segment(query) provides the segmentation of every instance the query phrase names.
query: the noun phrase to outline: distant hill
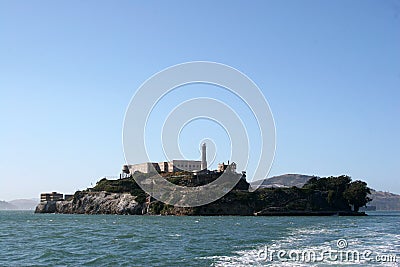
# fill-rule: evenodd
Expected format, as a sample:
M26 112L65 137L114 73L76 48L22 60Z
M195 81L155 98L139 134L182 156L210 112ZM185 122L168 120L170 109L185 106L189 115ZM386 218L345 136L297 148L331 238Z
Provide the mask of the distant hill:
M318 176L313 176L297 174L283 174L285 175L276 176L269 178L265 179L262 183L260 188L267 188L276 187L274 188L283 187L293 187L291 186L302 187L310 178ZM380 211L389 210L400 210L400 195L387 192L372 190L370 196L373 200L367 206L375 206L377 210L382 210Z
M18 210L34 210L38 203L39 203L39 199L16 199L8 202L15 206L16 206Z
M395 194L387 192L378 191L372 190L371 193L371 197L373 200L367 205L370 206L375 206L377 211L378 210L400 210L400 195Z
M0 210L14 210L19 209L14 205L5 201L0 201Z
M39 199L16 199L18 200L13 200L8 202L4 201L0 201L0 210L34 210L37 204L39 203Z

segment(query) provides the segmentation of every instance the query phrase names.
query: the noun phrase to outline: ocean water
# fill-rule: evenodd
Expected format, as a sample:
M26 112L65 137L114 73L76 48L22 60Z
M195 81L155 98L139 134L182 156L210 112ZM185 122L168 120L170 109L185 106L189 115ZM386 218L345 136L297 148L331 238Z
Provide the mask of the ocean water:
M0 211L0 266L276 266L334 266L339 265L400 266L400 212L370 212L368 217L197 217L151 216L84 215L34 214L30 211ZM313 250L316 257L311 257Z

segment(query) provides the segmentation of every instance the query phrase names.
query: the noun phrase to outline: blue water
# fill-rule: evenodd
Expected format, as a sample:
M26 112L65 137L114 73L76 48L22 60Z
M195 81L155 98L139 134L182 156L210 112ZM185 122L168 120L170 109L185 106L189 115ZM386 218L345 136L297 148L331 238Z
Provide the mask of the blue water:
M352 249L362 251L367 249L378 255L397 255L396 262L379 263L375 261L366 261L361 265L399 266L400 258L400 213L390 212L385 213L371 212L369 217L201 217L147 216L86 215L35 214L29 211L0 211L0 266L268 266L272 265L303 266L341 265L354 262L339 261L301 262L292 258L267 260L261 252L266 248L285 251L294 250L301 251L308 250L337 249L337 239L345 239L348 245L346 249Z

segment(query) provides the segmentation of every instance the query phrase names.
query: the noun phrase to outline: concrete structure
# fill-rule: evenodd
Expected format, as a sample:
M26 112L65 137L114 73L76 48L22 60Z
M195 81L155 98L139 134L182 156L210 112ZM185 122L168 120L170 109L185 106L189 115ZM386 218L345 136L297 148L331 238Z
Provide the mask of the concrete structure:
M42 193L40 196L40 200L41 202L48 201L56 201L63 200L64 198L63 194L62 194L55 192L51 192L53 193Z
M173 160L169 162L161 162L157 163L149 162L137 164L129 165L124 165L122 171L121 178L125 178L127 174L125 166L129 169L129 174L133 174L137 171L144 173L149 173L154 171L159 172L172 172L187 171L192 172L201 170L202 161L184 160Z
M127 165L130 174L132 174L136 172L137 171L144 173L149 173L154 171L159 172L161 171L158 163L146 162L144 163L137 164L131 165Z
M202 146L202 154L201 169L199 170L203 170L207 169L206 153L206 143L203 143Z
M160 162L158 163L158 167L160 171L161 172L170 172L170 163L168 162Z
M197 171L201 170L202 164L202 162L200 161L186 160L174 160L170 162L169 163L169 167L168 171L170 172L185 171L191 171L189 172Z
M222 172L227 171L236 173L236 164L237 163L233 162L230 164L228 160L228 164L220 163L218 165L217 172Z
M123 165L122 170L122 172L120 174L120 179L125 178L127 178L130 174L129 166L127 165Z
M167 162L158 162L160 163L148 162L130 165L125 165L122 167L122 171L119 178L124 178L138 171L144 173L149 173L154 171L159 172L176 172L183 171L196 172L207 169L206 152L206 145L204 142L202 145L202 161L186 160L174 160Z

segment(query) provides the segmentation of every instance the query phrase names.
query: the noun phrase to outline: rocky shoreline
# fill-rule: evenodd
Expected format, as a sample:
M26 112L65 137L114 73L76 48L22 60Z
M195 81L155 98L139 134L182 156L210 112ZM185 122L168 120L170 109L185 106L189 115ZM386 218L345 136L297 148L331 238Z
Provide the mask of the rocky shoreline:
M36 208L35 213L89 214L149 215L159 215L218 216L222 215L233 216L365 216L365 212L359 212L359 208L363 206L370 201L368 197L369 189L363 181L352 181L350 177L346 176L319 178L312 178L301 188L296 187L284 188L260 188L253 192L248 191L249 185L243 175L234 188L221 198L211 203L196 207L179 207L166 204L151 197L140 188L135 179L147 182L146 179L152 182L150 174L147 176L137 172L134 177L130 177L114 180L101 179L94 187L83 191L77 191L69 200L43 201ZM200 186L206 182L211 182L219 177L215 174L206 174L200 177L189 173L182 173L178 176L166 177L170 181L182 186ZM188 195L182 195L181 202Z
M75 214L108 214L131 215L138 215L143 213L144 204L136 201L136 196L133 196L129 193L119 193L97 192L89 192L77 196L75 195L73 199L69 201L47 201L39 203L35 210L35 213L52 213Z
M39 203L34 213L83 214L105 214L128 215L175 215L180 216L184 215L191 216L264 216L365 216L365 212L338 211L289 210L285 208L276 208L271 207L256 211L253 206L247 203L231 197L227 196L220 200L201 207L194 207L186 208L169 206L155 200L149 203L141 203L137 201L137 197L127 193L91 192L78 192L71 201L47 201Z

